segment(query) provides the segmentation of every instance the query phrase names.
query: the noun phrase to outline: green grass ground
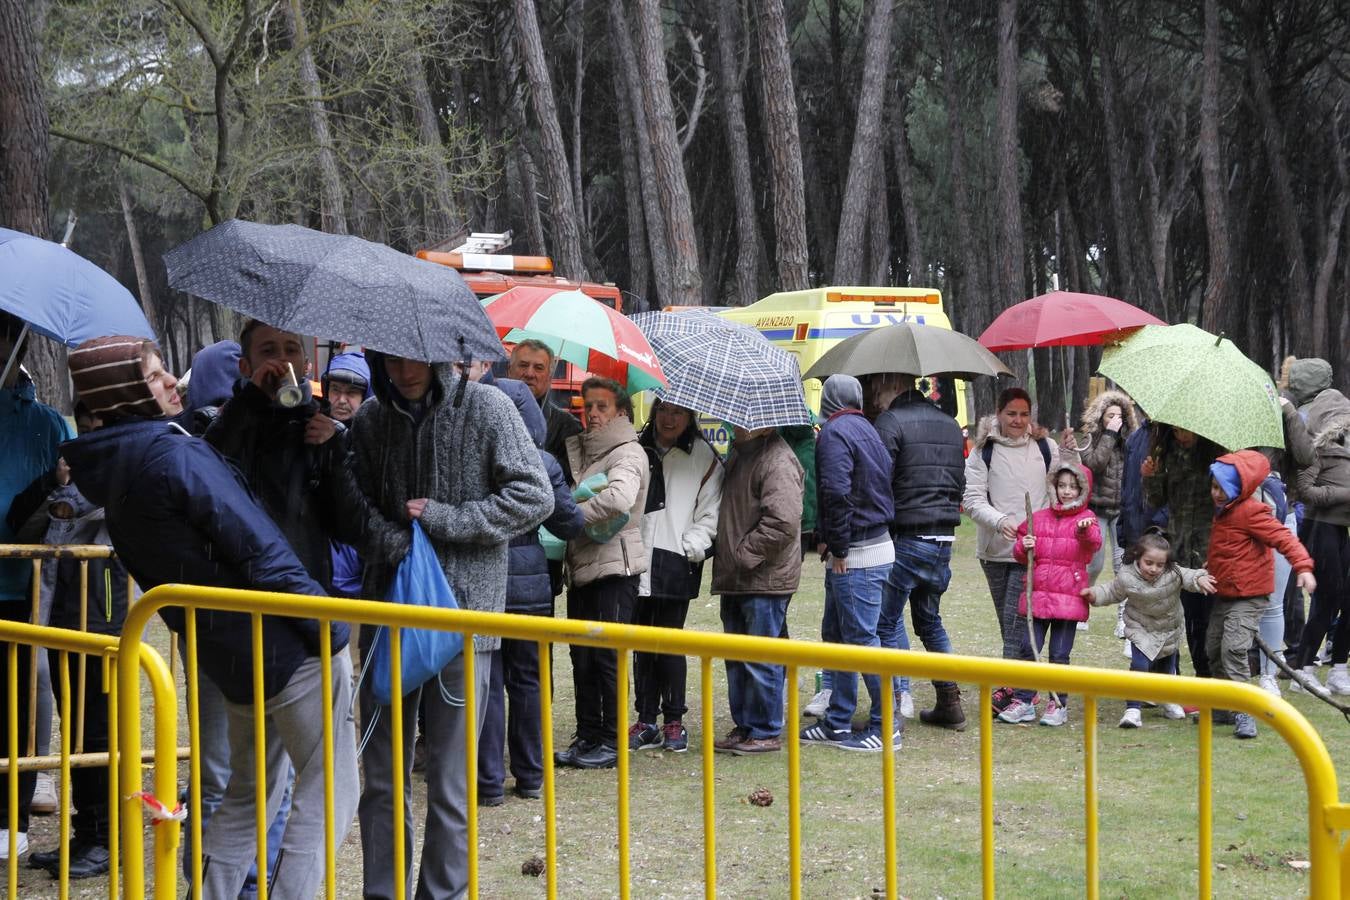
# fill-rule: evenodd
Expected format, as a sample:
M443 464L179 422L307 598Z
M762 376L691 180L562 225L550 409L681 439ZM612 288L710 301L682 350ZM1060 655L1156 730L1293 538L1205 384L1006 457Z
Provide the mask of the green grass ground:
M1196 894L1197 728L1146 710L1142 730L1118 730L1122 701L1102 700L1098 714L1101 887L1105 897L1177 897ZM996 877L1000 895L1078 898L1085 891L1081 703L1072 697L1070 726L1061 729L1000 725L995 728ZM1307 858L1306 805L1302 778L1291 750L1268 728L1255 741L1237 742L1227 729L1215 728L1214 890L1222 896L1293 897L1306 893L1306 875L1286 863ZM973 690L966 696L971 729L960 735L911 723L896 759L899 883L904 897L974 897L981 892L978 737ZM873 897L884 890L880 757L806 745L802 749L803 895L822 898ZM692 745L686 754L646 751L631 758L632 880L634 897L684 897L701 893L703 874L700 740L707 716L696 707L686 718ZM788 894L787 754L715 759L718 891L725 897L774 897ZM560 770L557 779L559 897L617 897L616 773ZM479 849L481 896L494 898L543 896L545 880L520 874L522 863L544 850L543 803L516 799L509 794L505 806L480 811ZM943 602L944 619L958 652L997 656L997 627L968 526L958 536L952 585ZM809 560L788 616L795 639L818 640L823 598L823 568ZM1089 631L1078 633L1074 664L1126 669L1120 642L1112 638L1113 613L1095 611ZM1320 731L1343 777L1350 769L1350 732L1343 718L1319 701L1295 694L1291 700ZM574 724L569 662L564 648L556 648L555 743L565 746ZM360 897L360 843L355 826L339 855L339 896ZM705 595L691 605L688 628L720 630L717 600ZM715 664L713 726L718 737L730 728L723 667ZM20 897L57 896L48 877L25 871ZM31 837L38 848L54 842L54 819L36 819ZM749 804L746 797L756 788L767 788L776 800L768 808ZM74 897L105 896L106 883L75 884ZM801 672L798 686L803 706L813 692L813 673ZM916 708L932 705L931 685L915 683ZM699 693L698 664L691 660L689 696L695 707ZM413 784L420 817L421 780Z

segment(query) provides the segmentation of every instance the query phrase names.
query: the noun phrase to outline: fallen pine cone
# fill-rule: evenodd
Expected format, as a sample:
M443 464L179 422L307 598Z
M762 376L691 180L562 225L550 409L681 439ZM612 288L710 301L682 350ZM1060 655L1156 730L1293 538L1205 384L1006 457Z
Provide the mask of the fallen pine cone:
M546 865L545 861L542 857L535 855L526 860L522 865L521 870L522 875L537 877L545 873Z
M767 807L773 804L774 798L770 790L766 788L758 788L750 793L748 797L748 802L753 805L761 807Z

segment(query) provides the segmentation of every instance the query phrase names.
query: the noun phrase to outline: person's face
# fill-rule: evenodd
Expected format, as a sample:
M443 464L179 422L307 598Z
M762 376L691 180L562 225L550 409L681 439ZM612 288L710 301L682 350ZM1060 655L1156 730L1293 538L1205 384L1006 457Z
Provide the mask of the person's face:
M661 447L666 448L672 447L689 426L693 419L693 415L691 411L683 407L664 402L659 405L654 416L656 440Z
M1001 432L1005 437L1016 439L1023 436L1027 433L1030 423L1030 406L1026 401L1019 398L1011 401L997 413Z
M432 381L432 368L429 363L390 356L385 358L386 373L395 388L404 399L411 401L421 401L430 389Z
M173 416L182 412L182 402L176 390L177 379L165 369L158 354L151 354L142 358L141 372L162 413L167 416Z
M1056 498L1061 505L1068 505L1079 498L1080 492L1077 480L1068 472L1058 474L1055 482Z
M326 396L329 402L331 417L340 422L346 423L351 420L365 399L365 389L348 383L330 380L326 392Z
M1137 560L1137 566L1141 575L1149 582L1155 581L1162 573L1167 565L1167 554L1160 549L1154 548L1144 552Z
M491 363L484 361L477 361L469 363L466 367L464 364L456 364L456 369L467 377L471 382L479 382L488 372L491 368Z
M1217 480L1211 478L1210 491L1213 502L1216 507L1221 507L1227 505L1230 499Z
M309 364L302 339L299 335L264 325L255 326L250 335L248 356L240 358L240 372L247 378L252 377L254 370L274 360L290 364L294 369L297 380L302 380L309 375ZM280 387L279 381L273 390Z
M1109 427L1112 423L1121 421L1123 417L1122 409L1119 406L1113 405L1107 408L1103 416L1103 424Z
M519 380L526 384L537 399L543 398L551 387L552 369L550 354L538 349L518 346L512 353L506 376Z
M1173 435L1178 445L1188 450L1196 445L1197 438L1195 433L1179 427L1173 427Z
M584 394L584 404L586 427L588 431L596 431L602 428L619 415L616 395L611 391L604 388L593 388Z

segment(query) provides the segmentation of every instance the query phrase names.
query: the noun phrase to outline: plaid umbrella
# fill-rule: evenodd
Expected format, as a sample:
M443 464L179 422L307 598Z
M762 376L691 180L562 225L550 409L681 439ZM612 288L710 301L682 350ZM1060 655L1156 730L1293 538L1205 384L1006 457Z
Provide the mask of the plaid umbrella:
M659 393L662 400L723 420L746 429L811 424L812 418L803 396L800 368L792 355L767 341L758 331L699 310L643 313L631 317L657 352L671 385Z
M471 290L456 271L356 237L329 234L295 225L265 225L234 219L218 225L165 254L170 286L230 308L280 329L364 346L396 356L432 363L503 359L502 344Z

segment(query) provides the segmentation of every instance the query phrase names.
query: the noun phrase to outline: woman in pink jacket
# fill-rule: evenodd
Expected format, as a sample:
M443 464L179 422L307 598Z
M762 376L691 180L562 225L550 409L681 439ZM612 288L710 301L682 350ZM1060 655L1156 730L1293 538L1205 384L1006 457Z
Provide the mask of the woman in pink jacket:
M1053 499L1052 506L1034 513L1032 533L1028 533L1028 522L1021 523L1014 546L1014 558L1025 565L1029 551L1034 551L1033 591L1031 599L1036 644L1039 652L1049 634L1049 662L1068 665L1078 622L1088 619L1089 607L1080 592L1091 584L1086 568L1103 542L1096 516L1087 508L1091 492L1091 475L1076 463L1058 462L1047 475ZM1019 689L1013 702L998 716L1001 721L1012 723L1028 722L1037 718L1032 691ZM1066 694L1052 696L1040 721L1041 725L1060 726L1067 722ZM1021 641L1022 659L1034 659L1028 640ZM1019 602L1019 614L1027 614L1027 599L1025 590Z

